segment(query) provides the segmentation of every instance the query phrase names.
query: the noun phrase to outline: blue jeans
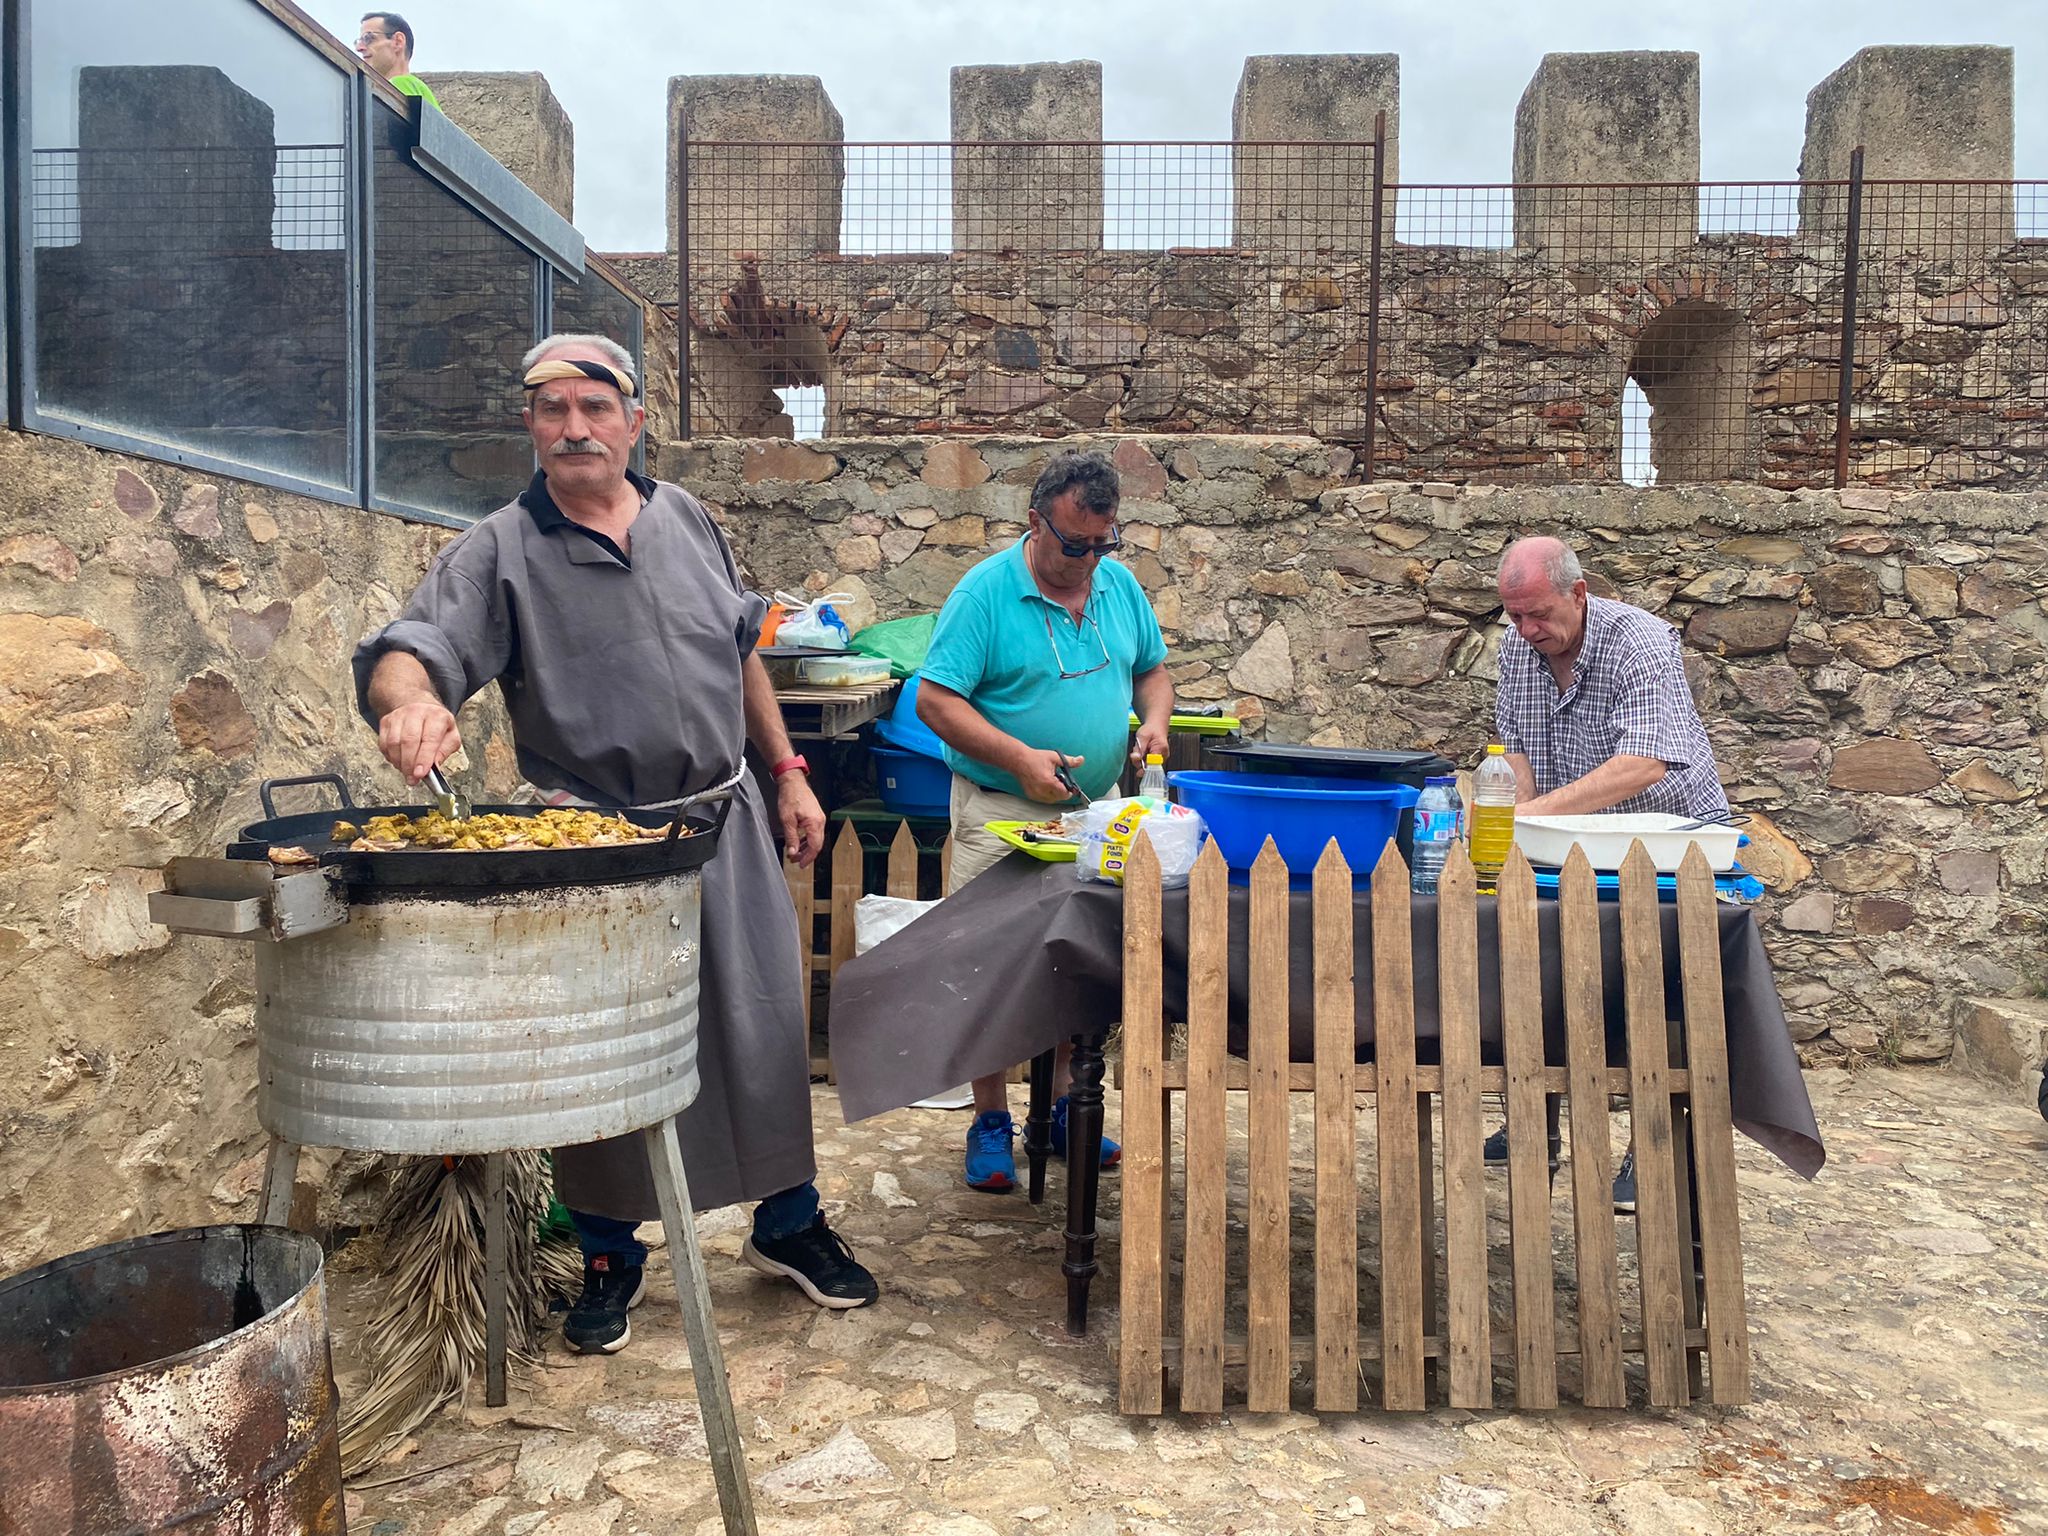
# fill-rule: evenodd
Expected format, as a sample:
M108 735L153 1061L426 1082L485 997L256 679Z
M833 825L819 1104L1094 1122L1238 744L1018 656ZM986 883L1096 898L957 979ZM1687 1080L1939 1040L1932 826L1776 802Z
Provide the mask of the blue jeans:
M753 1236L758 1242L790 1237L810 1227L819 1213L819 1196L814 1182L807 1182L759 1201L753 1215ZM644 1264L648 1249L633 1236L638 1223L578 1211L570 1211L585 1261L604 1255L618 1256L629 1268Z

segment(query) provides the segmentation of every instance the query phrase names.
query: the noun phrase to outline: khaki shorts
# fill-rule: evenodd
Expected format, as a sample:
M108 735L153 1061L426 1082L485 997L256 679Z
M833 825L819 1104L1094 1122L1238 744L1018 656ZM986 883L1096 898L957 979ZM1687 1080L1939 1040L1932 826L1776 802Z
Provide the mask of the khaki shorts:
M951 782L950 812L953 848L950 872L945 894L951 895L1014 849L986 830L985 822L997 820L1047 820L1059 808L990 789L956 773Z

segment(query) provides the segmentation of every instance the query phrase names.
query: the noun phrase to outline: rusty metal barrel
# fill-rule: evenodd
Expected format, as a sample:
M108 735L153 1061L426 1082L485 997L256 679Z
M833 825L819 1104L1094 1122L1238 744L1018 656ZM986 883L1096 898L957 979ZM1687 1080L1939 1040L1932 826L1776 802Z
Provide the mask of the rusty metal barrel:
M149 1235L67 1256L0 1282L0 1536L177 1531L182 1536L341 1536L345 1529L334 1388L330 1362L321 1249L313 1239L278 1227L211 1226Z

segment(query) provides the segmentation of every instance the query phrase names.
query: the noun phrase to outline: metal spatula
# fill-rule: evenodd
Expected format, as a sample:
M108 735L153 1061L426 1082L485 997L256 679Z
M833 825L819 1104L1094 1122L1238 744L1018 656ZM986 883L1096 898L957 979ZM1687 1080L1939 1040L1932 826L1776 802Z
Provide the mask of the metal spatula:
M471 813L471 808L466 799L456 793L438 766L429 769L424 782L434 797L436 808L444 817L457 820L467 820Z

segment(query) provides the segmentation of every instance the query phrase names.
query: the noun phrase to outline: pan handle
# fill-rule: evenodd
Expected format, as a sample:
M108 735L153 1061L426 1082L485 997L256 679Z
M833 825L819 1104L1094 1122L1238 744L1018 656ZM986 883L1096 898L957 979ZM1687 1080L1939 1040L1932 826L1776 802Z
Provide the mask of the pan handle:
M680 839L688 810L714 803L718 806L713 826L714 832L721 832L729 815L734 798L731 788L727 787L688 798L677 807L665 841L671 843Z
M354 809L354 801L343 779L336 774L326 773L301 776L267 779L259 784L259 797L266 819L277 819L272 797L273 789L321 784L331 785L337 793L342 808Z

